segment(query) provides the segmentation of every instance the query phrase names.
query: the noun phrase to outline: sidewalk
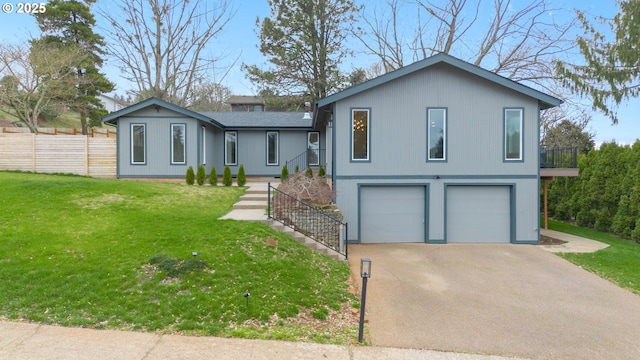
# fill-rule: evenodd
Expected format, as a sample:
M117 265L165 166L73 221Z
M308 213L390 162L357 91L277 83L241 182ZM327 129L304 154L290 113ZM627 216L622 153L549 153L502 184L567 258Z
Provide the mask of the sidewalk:
M282 341L254 340L229 338L200 337L119 331L60 327L36 324L0 321L0 359L25 360L70 360L89 359L112 360L176 360L180 359L201 360L207 359L232 360L320 359L371 360L413 360L421 359L444 360L508 360L513 358L421 350L388 348L356 345L348 346L325 345L312 343L298 343Z
M591 253L609 247L609 245L597 241L576 236L552 230L544 229L540 229L540 234L567 242L565 244L557 245L538 245L544 250L554 253Z
M267 218L266 209L268 205L268 186L269 182L263 181L251 181L246 184L248 188L243 196L241 196L238 202L234 204L231 211L220 218L220 220L228 219L248 221L267 222ZM277 187L280 182L276 179L270 183L273 187Z

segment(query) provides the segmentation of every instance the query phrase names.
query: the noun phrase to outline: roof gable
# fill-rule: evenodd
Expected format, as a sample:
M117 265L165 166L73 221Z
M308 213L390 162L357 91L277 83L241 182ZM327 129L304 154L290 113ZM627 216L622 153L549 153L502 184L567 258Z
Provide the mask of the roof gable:
M137 111L144 109L150 106L155 106L162 107L180 114L189 117L202 121L210 123L220 128L224 128L221 124L215 120L202 114L192 111L157 98L153 97L117 111L111 113L101 118L104 123L115 124L120 117L126 116Z
M447 54L441 53L406 66L399 69L346 89L340 92L316 101L316 110L323 107L346 98L418 71L440 63L445 63L463 71L470 73L500 85L538 100L540 104L540 109L545 109L557 106L561 104L561 100L529 87L459 59Z

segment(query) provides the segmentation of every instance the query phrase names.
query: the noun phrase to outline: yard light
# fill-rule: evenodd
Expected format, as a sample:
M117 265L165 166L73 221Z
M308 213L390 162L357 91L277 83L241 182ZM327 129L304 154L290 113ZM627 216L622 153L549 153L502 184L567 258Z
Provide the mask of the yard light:
M363 341L363 332L365 316L366 291L367 285L367 280L371 275L371 259L367 258L361 258L360 274L363 280L362 284L362 288L360 312L359 333L358 340L361 344Z
M193 250L192 255L194 258L195 259L197 257L198 253L197 251L194 251Z

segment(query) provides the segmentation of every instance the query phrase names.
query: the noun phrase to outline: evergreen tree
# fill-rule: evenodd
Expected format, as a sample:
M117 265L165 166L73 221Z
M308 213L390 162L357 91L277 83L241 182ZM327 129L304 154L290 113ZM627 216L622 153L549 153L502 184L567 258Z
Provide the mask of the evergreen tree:
M217 185L218 178L215 166L212 166L212 168L209 177L209 181L210 185L214 186L218 186Z
M102 93L111 92L115 86L99 70L103 63L102 57L105 53L103 49L105 45L103 37L93 31L96 22L90 8L97 0L49 0L46 12L34 14L37 22L43 34L42 38L32 41L65 50L74 46L85 53L81 60L68 64L75 72L75 93L61 100L69 105L72 110L79 113L83 134L87 135L88 118L93 126L101 126L100 118L106 113L98 97Z
M202 164L198 166L196 176L196 180L198 185L203 185L205 181L206 175L206 174L204 166Z
M282 169L281 174L281 181L287 181L289 178L289 173L288 169L287 164L285 164Z
M637 97L640 93L640 53L638 49L640 42L640 0L619 1L620 11L613 19L598 18L602 22L607 22L615 37L612 42L591 24L584 13L579 12L578 16L582 23L585 36L579 36L577 40L580 51L584 58L584 62L579 64L557 63L557 70L565 85L575 93L591 97L593 108L600 110L610 118L615 125L618 120L615 109L623 100Z
M225 166L224 170L223 171L223 175L222 184L225 186L231 186L232 184L232 174L230 169L229 166Z
M240 164L237 176L237 185L240 186L244 186L246 183L246 177L244 168L242 164Z
M194 184L195 176L192 166L189 166L187 170L185 178L186 182L188 185L192 185Z

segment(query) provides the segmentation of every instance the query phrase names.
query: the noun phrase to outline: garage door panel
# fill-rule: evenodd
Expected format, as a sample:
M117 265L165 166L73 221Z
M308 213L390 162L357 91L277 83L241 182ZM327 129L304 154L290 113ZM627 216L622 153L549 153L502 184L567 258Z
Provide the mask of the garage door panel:
M510 202L511 191L509 186L448 186L447 191L447 242L454 243L476 243L480 242L493 243L506 243L510 242L511 227Z
M362 186L360 193L360 203L361 207L360 220L360 238L362 243L411 242L424 242L425 230L425 198L426 194L424 186Z

